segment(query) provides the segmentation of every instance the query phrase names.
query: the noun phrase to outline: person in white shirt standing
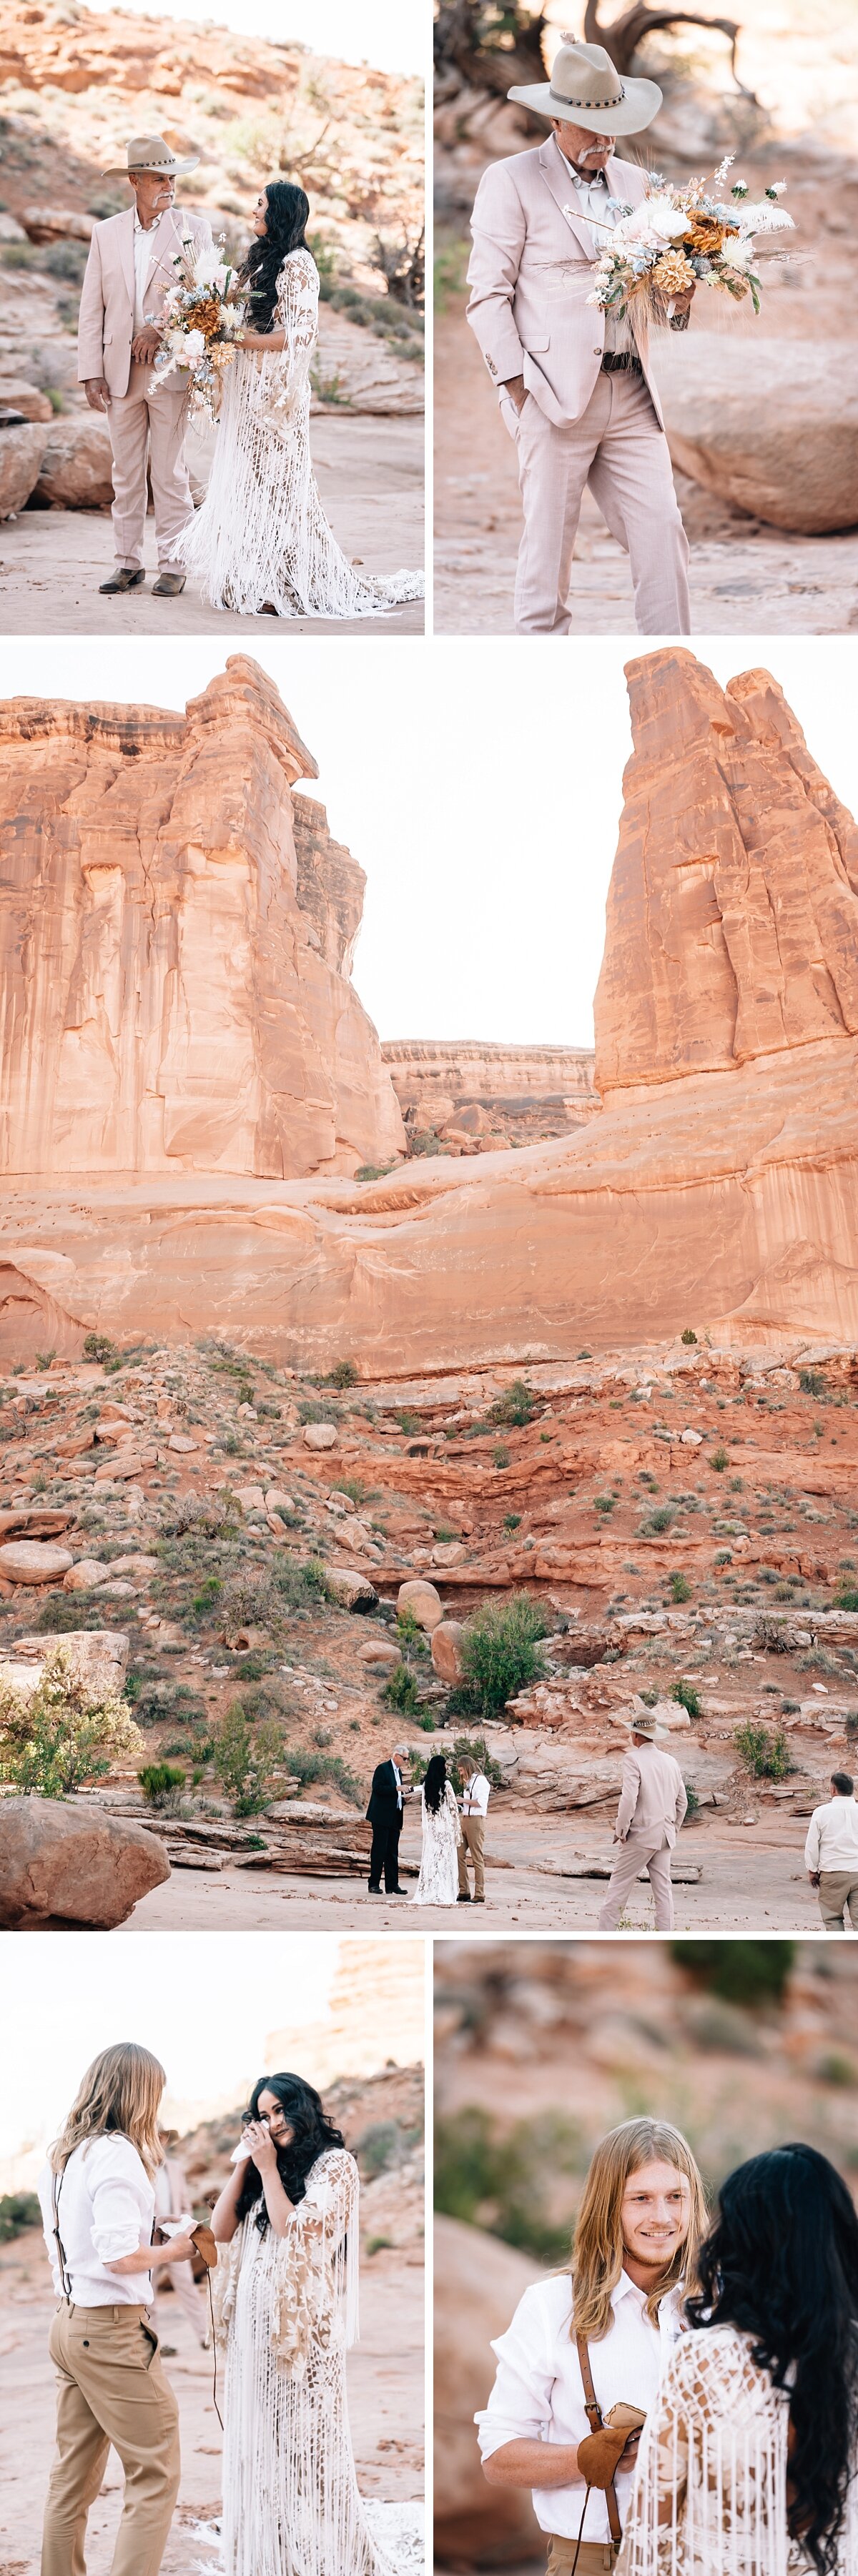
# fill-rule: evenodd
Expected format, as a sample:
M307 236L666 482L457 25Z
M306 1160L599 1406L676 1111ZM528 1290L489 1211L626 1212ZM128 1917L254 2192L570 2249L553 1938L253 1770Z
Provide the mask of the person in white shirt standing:
M832 1799L814 1810L807 1834L804 1858L812 1885L817 1888L824 1930L837 1933L845 1931L844 1909L852 1931L858 1931L858 1810L854 1796L854 1781L850 1775L838 1771L831 1776Z
M462 1839L458 1849L458 1902L471 1901L468 1874L468 1856L472 1858L474 1873L474 1902L485 1902L484 1861L485 1829L491 1787L484 1773L474 1768L468 1779L462 1795L461 1814Z
M672 2125L641 2117L622 2124L599 2143L585 2183L577 2221L571 2272L539 2281L525 2292L507 2332L492 2344L499 2365L488 2405L476 2415L484 2474L490 2484L530 2488L537 2521L550 2536L547 2576L601 2576L614 2566L631 2493L639 2432L682 2328L682 2283L691 2277L708 2218L702 2181L687 2141Z
M179 2487L180 2463L177 2404L163 2369L156 2334L151 2324L152 2274L159 2266L193 2260L196 2250L191 2234L175 2234L161 2247L151 2245L155 2208L154 2176L162 2160L157 2113L166 2078L158 2060L136 2043L118 2043L99 2054L88 2070L38 2183L45 2236L60 2304L51 2331L49 2348L57 2379L57 2455L52 2469L44 2521L42 2576L83 2576L87 2514L99 2490L112 2443L125 2472L125 2496L111 2576L158 2576Z

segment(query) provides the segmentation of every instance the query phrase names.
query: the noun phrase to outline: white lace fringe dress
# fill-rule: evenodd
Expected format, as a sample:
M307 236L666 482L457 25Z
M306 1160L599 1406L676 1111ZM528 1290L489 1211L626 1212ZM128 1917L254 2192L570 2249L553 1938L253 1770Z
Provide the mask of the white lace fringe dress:
M273 328L285 331L285 349L267 354L240 351L225 373L214 459L206 497L184 533L179 555L187 573L199 582L206 601L250 615L269 604L284 616L351 618L375 615L424 593L423 575L405 572L376 580L361 576L343 554L325 517L312 468L309 429L311 392L310 367L318 329L319 278L311 253L303 248L288 254L279 276Z
M811 2563L799 2542L790 2539L786 2517L788 2393L774 2390L769 2376L751 2360L751 2338L730 2327L697 2330L681 2337L671 2357L643 2432L633 2493L616 2576L812 2576ZM858 2514L853 2480L838 2556L838 2576L858 2576ZM659 2524L659 2506L669 2505L669 2519Z
M357 2483L347 2410L345 2352L356 2339L358 2323L358 2169L350 2153L332 2148L317 2159L307 2179L306 2197L293 2211L282 2239L270 2228L260 2236L251 2211L241 2224L216 2275L219 2342L226 2343L223 2538L224 2576L397 2576L371 2535Z
M437 1814L427 1807L425 1793L421 1790L422 1847L420 1873L413 1903L419 1905L451 1905L458 1901L458 1848L462 1838L457 1806L451 1785L448 1780Z

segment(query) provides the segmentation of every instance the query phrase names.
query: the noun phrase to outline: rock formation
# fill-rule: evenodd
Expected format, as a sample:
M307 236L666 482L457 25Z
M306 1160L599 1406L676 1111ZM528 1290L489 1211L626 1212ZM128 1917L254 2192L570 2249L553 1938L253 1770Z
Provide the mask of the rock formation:
M600 1104L594 1090L592 1049L478 1043L389 1041L381 1048L404 1118L409 1143L433 1137L461 1151L478 1151L482 1141L523 1144L568 1133L596 1113Z
M182 716L150 709L13 700L0 713L0 828L7 855L0 921L2 961L0 1168L15 1174L213 1172L281 1179L318 1170L348 1172L371 1160L390 1161L405 1144L400 1115L374 1032L348 980L362 906L364 874L329 835L324 809L291 794L297 779L318 773L274 687L254 662L238 654Z

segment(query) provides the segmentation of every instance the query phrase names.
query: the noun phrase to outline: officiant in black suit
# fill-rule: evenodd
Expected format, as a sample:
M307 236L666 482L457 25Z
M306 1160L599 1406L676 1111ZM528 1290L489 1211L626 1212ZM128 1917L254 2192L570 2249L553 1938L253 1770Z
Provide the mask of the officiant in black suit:
M401 1762L409 1758L409 1748L401 1743L374 1771L369 1804L366 1814L373 1828L368 1885L370 1894L380 1894L382 1871L386 1895L403 1895L398 1878L398 1850L403 1817L403 1780Z

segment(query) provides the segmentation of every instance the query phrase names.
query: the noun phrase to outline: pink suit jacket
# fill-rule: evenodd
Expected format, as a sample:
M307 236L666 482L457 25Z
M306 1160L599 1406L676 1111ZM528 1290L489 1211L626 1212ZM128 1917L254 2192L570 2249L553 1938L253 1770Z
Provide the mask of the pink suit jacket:
M616 1823L616 1838L622 1842L631 1839L644 1841L657 1848L665 1839L671 1848L687 1810L688 1800L680 1767L673 1756L652 1742L638 1746L631 1745L623 1764L621 1794Z
M112 395L123 397L128 391L134 330L134 208L95 224L81 295L78 336L78 381L105 378ZM144 309L159 318L165 293L176 277L171 256L181 248L183 233L190 234L196 247L212 247L211 229L207 219L173 207L164 212L153 238L153 249L144 295ZM185 385L184 371L168 379L171 385Z
M544 415L557 426L581 419L594 391L604 353L605 315L585 301L592 290L595 259L590 228L579 213L576 191L553 133L544 144L500 161L486 169L479 185L472 218L473 250L468 274L471 291L467 314L492 378L498 384L520 375ZM646 193L647 173L613 155L605 168L608 192L626 204L638 205ZM649 360L645 324L633 322L634 336L659 424L664 425Z

